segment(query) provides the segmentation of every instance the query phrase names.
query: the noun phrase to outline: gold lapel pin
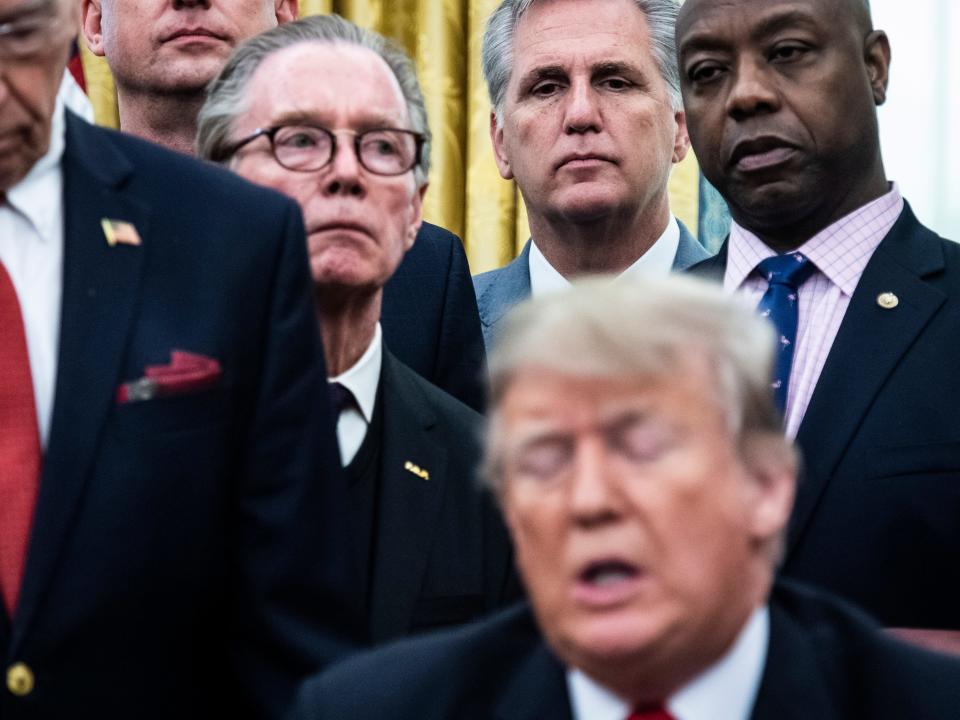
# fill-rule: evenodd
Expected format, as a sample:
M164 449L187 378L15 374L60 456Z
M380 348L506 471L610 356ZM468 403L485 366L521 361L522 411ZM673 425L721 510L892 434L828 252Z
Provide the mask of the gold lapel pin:
M429 472L410 461L406 461L404 467L407 471L428 482L430 478Z
M101 218L101 225L107 242L109 246L113 247L119 244L134 246L141 246L141 239L134 225L128 222L107 218Z
M896 308L899 303L899 298L893 292L884 292L877 296L877 304L882 308L888 310Z

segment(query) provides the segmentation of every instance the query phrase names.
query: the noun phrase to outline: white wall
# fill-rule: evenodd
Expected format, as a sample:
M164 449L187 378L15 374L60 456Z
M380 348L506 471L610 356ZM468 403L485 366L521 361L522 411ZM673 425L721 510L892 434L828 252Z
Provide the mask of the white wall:
M960 2L954 0L871 0L875 27L887 31L892 47L891 76L887 102L880 110L881 139L887 176L897 182L921 221L946 237L960 242Z

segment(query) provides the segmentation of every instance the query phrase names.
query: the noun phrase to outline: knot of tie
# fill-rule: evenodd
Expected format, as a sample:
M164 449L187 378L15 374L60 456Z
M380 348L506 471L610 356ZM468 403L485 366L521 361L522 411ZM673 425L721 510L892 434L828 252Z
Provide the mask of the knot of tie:
M789 254L773 256L760 262L757 267L770 285L784 285L796 291L814 271L815 267L812 262L800 253L789 253Z
M354 397L351 391L339 382L331 382L327 384L332 406L338 416L346 409L354 405L355 401Z

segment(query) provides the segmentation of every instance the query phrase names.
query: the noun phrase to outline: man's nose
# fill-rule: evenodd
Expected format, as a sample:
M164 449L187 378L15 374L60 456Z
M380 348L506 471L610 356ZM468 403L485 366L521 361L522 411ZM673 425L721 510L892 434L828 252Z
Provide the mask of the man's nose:
M613 471L605 441L600 437L595 435L588 438L582 438L578 443L569 486L569 509L574 522L582 527L592 527L613 521L618 515L615 484L617 479L612 476Z
M353 142L338 142L333 152L333 156L327 167L322 172L322 180L324 193L331 196L340 195L346 195L361 196L365 194L365 184L360 163Z
M741 61L733 73L732 84L727 98L726 109L729 116L735 119L741 119L761 113L775 112L780 106L780 96L772 75L772 71L768 66L749 61Z
M574 82L570 87L565 98L564 117L564 128L566 133L573 134L599 131L602 127L602 115L600 107L600 99L596 90L590 82Z

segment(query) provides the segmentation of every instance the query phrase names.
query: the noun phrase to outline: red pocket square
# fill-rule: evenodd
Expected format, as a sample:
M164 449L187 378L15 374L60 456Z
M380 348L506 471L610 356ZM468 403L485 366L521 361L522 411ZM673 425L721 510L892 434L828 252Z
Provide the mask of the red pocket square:
M121 384L117 390L117 403L126 403L195 392L212 387L216 384L221 374L221 365L216 359L185 351L173 350L169 364L147 366L144 377L137 380Z

